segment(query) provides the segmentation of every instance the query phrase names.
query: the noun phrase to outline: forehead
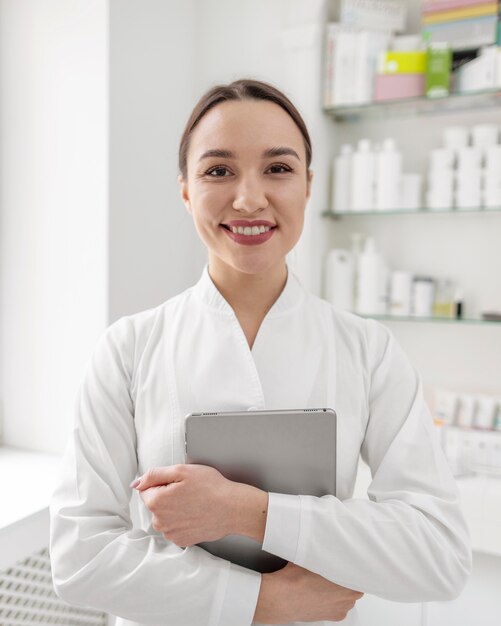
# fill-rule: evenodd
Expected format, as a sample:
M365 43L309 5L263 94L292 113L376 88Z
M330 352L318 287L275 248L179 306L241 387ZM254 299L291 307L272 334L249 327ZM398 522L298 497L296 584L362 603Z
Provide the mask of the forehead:
M238 155L239 150L254 150L261 153L263 149L278 145L285 145L296 149L302 160L306 156L302 134L289 114L278 105L270 101L256 100L244 100L242 101L228 101L217 105L203 117L193 131L190 143L190 157L195 158L207 149L216 148L222 148L235 151Z

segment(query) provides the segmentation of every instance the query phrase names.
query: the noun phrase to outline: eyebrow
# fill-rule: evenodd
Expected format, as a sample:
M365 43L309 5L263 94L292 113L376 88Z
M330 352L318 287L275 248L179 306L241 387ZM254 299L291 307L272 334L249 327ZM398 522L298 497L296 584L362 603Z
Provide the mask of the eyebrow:
M296 151L291 148L284 146L278 146L265 150L262 155L263 158L270 158L287 155L293 156L299 160L301 160ZM203 153L199 158L200 161L206 158L214 157L231 159L236 157L235 153L229 150L217 149L209 149Z

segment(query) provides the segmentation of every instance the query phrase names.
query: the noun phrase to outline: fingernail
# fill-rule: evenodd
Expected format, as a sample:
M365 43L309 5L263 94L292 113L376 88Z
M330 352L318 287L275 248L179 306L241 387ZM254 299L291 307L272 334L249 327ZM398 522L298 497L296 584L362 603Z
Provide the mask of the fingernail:
M136 479L129 485L130 487L131 488L136 488L139 484L141 481L141 477L140 477Z

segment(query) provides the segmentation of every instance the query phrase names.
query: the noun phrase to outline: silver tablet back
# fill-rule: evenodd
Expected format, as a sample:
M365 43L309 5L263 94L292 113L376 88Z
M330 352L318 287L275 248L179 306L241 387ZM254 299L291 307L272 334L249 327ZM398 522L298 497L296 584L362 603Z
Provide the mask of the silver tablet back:
M213 466L230 480L250 484L266 491L285 494L322 496L328 494L336 495L336 414L333 409L314 409L197 413L187 416L185 422L186 462ZM230 535L214 542L204 542L199 545L211 553L248 568L262 572L276 571L287 563L282 559L263 551L260 544L248 538L238 535Z

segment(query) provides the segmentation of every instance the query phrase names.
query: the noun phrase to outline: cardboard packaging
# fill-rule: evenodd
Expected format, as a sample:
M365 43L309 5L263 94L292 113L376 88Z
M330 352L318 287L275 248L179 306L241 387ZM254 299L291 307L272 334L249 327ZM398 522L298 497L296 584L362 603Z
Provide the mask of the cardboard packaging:
M374 101L383 101L397 99L418 97L423 96L425 92L425 74L422 73L418 74L377 74L375 78Z
M388 32L405 32L407 12L407 4L406 0L341 0L340 17L340 21L345 24L353 25L360 28Z
M381 54L378 61L378 73L387 74L413 74L426 72L426 51L422 50L417 51L387 51Z
M427 54L426 88L425 92L427 96L431 98L449 96L450 90L452 59L452 52L448 43L444 42L429 43Z

